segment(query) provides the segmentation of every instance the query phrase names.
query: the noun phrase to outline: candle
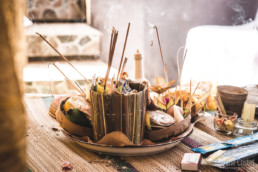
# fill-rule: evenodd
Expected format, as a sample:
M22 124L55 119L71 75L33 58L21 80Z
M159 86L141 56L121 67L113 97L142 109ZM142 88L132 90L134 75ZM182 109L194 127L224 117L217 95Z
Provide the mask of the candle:
M135 81L140 82L144 80L143 65L143 61L142 63L143 59L142 61L142 56L138 49L137 48L137 52L134 54L135 66Z

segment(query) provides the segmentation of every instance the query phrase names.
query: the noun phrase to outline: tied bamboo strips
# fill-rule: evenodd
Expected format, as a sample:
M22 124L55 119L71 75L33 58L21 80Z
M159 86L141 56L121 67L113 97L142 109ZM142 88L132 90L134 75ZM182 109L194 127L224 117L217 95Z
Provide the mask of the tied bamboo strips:
M104 90L106 90L106 86L108 77L110 72L110 69L112 65L113 57L114 53L117 40L118 32L114 27L113 27L111 35L110 46L109 52L108 65L107 71L105 76L104 85Z
M130 23L128 23L127 31L124 44L121 58L119 67L117 76L116 85L117 87L119 84L119 82L120 78L119 80L120 76L119 78L121 68L123 61L124 54L126 46L128 36L130 28Z
M90 85L90 83L86 77L80 73L78 69L74 67L74 65L65 57L51 44L49 43L51 42L49 42L40 34L36 32L36 34L40 36L53 50L57 52L60 56L61 57L73 68L83 77L86 82L87 85Z

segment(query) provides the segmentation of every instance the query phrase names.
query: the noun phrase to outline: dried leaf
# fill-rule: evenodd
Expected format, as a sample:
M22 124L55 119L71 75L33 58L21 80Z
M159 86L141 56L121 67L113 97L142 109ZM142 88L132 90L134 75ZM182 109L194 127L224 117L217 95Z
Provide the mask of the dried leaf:
M153 145L157 145L151 141L147 139L144 139L142 143L141 142L141 146L146 146Z
M174 80L170 81L167 85L164 86L163 84L163 86L158 84L159 85L153 85L151 86L151 90L159 94L166 92L167 90L171 88L175 81L176 80Z
M62 170L64 171L68 171L73 169L73 167L69 161L64 161L62 165Z
M114 146L129 146L134 145L130 139L129 141L129 138L123 133L119 131L115 131L105 135L102 139L97 142L99 144L109 145Z
M167 84L164 78L162 77L156 77L156 84L162 86L166 86Z

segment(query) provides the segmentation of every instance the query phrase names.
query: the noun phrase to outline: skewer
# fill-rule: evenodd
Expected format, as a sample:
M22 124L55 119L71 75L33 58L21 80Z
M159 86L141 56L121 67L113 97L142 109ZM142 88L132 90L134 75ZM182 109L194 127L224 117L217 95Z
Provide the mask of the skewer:
M161 45L159 37L158 29L156 25L153 26L153 27L156 31L158 41L159 45L160 52L163 65L164 74L166 79L167 84L168 82L168 75L165 65L163 56L162 52Z
M188 50L186 48L183 60L181 67L180 76L180 82L181 80L181 76L184 64L186 58L187 52Z
M185 47L180 47L177 52L177 67L178 73L178 77L176 85L176 91L177 89L180 78L181 75L180 74L181 69L180 71L179 59L179 55L180 51Z
M190 107L189 111L190 109L190 113L191 115L191 111L192 107L191 109L192 101L192 95L193 97L192 92L192 81L190 79L190 101L189 99L190 103L189 101Z
M123 74L125 68L128 58L125 57L122 69L120 75L120 76L118 82L119 83L122 76L121 75L122 74Z
M86 77L79 72L80 71L76 69L72 64L73 63L70 63L68 59L65 57L52 45L40 34L37 32L35 33L40 36L51 48L57 52L60 56L61 57L72 67L83 77L87 84L88 85L90 85L90 83Z
M72 87L82 95L85 96L87 96L79 90L77 86L76 88L76 84L75 86L74 83L70 80L66 78L65 79L70 86Z
M74 82L78 88L79 88L82 93L84 93L85 97L86 95L86 94L75 80Z
M65 79L70 85L71 86L75 89L81 94L85 96L86 96L86 95L79 86L78 86L77 88L76 86L63 72L54 62L53 64L56 68L65 78ZM78 89L78 87L79 87L81 90Z
M119 77L120 79L119 75L120 77L120 72L123 61L124 54L126 46L128 36L130 28L130 23L128 23L128 25L126 35L123 49L121 58L119 67L117 77L116 87L118 83L119 85L118 78L120 81Z

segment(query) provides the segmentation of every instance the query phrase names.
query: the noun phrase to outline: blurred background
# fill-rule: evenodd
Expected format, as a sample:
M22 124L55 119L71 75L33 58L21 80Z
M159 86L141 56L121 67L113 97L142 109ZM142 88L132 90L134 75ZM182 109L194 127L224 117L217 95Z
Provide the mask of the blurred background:
M68 92L65 88L69 89L63 81L63 77L48 64L58 59L61 67L72 80L83 80L80 76L63 63L61 58L44 42L34 32L39 32L77 67L87 78L91 79L94 73L103 77L106 72L111 31L114 26L119 32L110 78L115 73L120 61L128 22L131 24L125 55L129 59L126 68L130 78L134 79L134 54L138 48L144 59L144 72L146 78L153 84L156 76L164 76L157 38L153 25L157 25L159 32L164 59L168 67L169 80L178 79L177 66L177 52L180 47L187 47L188 52L182 77L182 82L187 82L191 79L196 80L211 80L225 84L243 86L249 84L258 84L255 66L248 70L253 63L258 66L257 39L257 29L255 19L258 6L258 0L142 0L93 0L28 0L25 23L28 43L28 51L29 61L24 71L25 91L33 93L49 93L50 90L56 93ZM224 75L230 70L235 71L241 71L244 75L233 73L229 76ZM248 63L239 69L243 59L248 59ZM183 50L179 55L180 63L182 63ZM237 65L232 65L231 61L238 61ZM53 83L50 89L49 80ZM222 64L218 69L218 64ZM219 75L217 71L222 71ZM234 77L231 75L239 75Z

